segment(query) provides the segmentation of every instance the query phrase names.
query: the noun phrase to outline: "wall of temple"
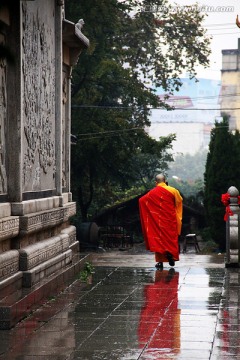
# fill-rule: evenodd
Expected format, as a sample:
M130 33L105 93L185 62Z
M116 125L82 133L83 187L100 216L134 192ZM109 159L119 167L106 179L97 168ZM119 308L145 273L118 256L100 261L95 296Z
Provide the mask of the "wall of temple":
M70 96L71 56L73 50L75 63L82 49L88 46L88 41L80 31L75 29L75 25L64 19L63 1L55 0L44 1L44 7L42 0L22 1L13 7L5 6L0 12L0 41L8 46L14 58L14 63L9 62L5 59L0 59L0 230L0 304L17 289L30 288L45 278L67 266L72 262L73 257L79 250L75 227L71 225L69 220L76 213L76 206L72 199L70 188L70 112L71 100ZM1 310L0 312L0 329L1 327Z

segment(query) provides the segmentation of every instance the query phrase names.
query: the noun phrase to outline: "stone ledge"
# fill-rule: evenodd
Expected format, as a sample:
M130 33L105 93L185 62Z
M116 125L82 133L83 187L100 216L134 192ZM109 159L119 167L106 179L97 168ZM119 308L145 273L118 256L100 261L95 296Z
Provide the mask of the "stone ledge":
M70 245L76 242L76 227L72 225L69 226L61 231L61 234L67 234L69 238L69 245Z
M60 207L53 209L36 213L33 213L22 216L19 217L20 223L20 235L23 236L27 235L31 233L49 228L54 227L67 221L72 216L76 213L76 203L72 202L73 203L69 203L63 207Z
M57 225L62 224L65 220L65 215L66 211L65 208L56 208L58 209L54 209L42 212L29 214L28 215L20 216L20 235L23 236L31 233L37 231L42 230L53 227Z
M11 276L19 271L19 252L16 250L10 250L1 254L0 255L0 279L1 281L5 279L9 276Z
M60 203L62 202L61 197L62 196L53 196L53 197L30 200L26 200L18 203L11 203L11 211L12 215L24 216L25 215L49 210L53 208L57 208L61 206Z
M72 202L72 193L70 192L66 192L65 194L64 192L60 198L60 206L63 206L70 202Z
M69 246L69 247L73 252L74 253L78 253L80 250L79 241L76 241Z
M17 291L22 289L22 277L23 275L21 271L18 271L18 272L8 277L7 279L0 281L0 305L3 300L4 299L13 293L14 293Z
M11 204L9 203L1 203L0 206L0 218L9 217L11 216Z
M76 275L83 269L86 262L91 261L92 255L88 254L81 258L79 254L73 257L72 263L65 268L58 272L52 275L47 279L42 280L42 281L30 289L25 289L20 296L18 293L14 296L11 296L11 302L9 298L8 301L0 303L0 329L4 330L9 329L17 324L21 320L33 311L32 310L36 309L40 306L42 302L51 296L55 296L62 291L68 286L76 280Z
M67 234L62 234L36 243L19 250L20 257L19 264L19 269L23 271L27 271L52 258L59 254L60 254L69 249L69 238Z
M59 255L58 255L51 259L37 266L32 269L27 271L23 271L23 287L29 288L36 284L45 278L67 266L72 260L72 250L67 250L67 251Z
M5 217L0 219L0 241L1 241L12 238L18 235L19 231L19 217L17 216L8 216L10 217Z
M76 214L76 203L74 202L70 202L72 203L69 203L65 205L64 206L65 212L65 216L64 220L67 221L68 219Z

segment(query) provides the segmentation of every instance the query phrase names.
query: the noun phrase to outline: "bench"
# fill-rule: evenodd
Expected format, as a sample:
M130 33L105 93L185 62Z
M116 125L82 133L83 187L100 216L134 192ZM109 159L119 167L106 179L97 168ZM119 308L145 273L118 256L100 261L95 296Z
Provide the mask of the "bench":
M197 236L195 233L192 233L185 235L183 245L183 253L186 253L187 251L187 246L189 245L193 245L195 248L196 253L200 252L200 248L198 243Z

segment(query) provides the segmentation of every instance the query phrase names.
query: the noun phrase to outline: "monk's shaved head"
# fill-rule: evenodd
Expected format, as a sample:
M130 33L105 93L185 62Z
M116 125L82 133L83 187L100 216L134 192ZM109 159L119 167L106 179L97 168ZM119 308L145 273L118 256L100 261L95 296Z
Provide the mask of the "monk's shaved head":
M158 174L157 176L156 174L155 181L158 183L164 182L165 184L166 179L164 174Z

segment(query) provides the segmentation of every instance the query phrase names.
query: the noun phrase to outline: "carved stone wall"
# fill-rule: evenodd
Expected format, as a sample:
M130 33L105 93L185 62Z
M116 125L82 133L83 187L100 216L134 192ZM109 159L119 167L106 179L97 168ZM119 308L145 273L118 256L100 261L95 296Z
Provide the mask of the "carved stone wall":
M68 101L68 78L66 69L64 69L63 73L62 84L63 82L62 91L62 130L63 128L62 135L62 188L65 189L67 188L67 173L66 154L66 125L67 121L66 116L67 118L66 113Z
M71 104L70 96L70 76L73 63L64 61L67 57L63 53L78 55L83 47L88 47L88 42L81 32L78 35L76 25L64 19L63 2L55 0L36 0L32 1L18 1L14 8L6 5L4 16L0 13L0 43L8 45L15 61L11 66L4 60L0 60L0 302L0 329L10 327L27 314L31 308L27 308L16 316L15 308L21 308L20 303L25 304L26 287L29 288L29 300L34 298L31 294L34 285L44 280L38 287L43 289L43 299L52 289L47 283L56 277L60 290L66 272L72 276L79 268L77 264L82 260L73 254L79 253L79 243L76 239L76 228L70 224L70 219L76 212L76 205L72 200L70 189L70 111ZM6 306L9 306L8 312L13 311L11 320L6 312Z
M6 152L5 141L5 131L7 112L7 106L6 83L6 62L4 59L0 59L0 194L6 194L7 190L7 181L5 163L5 156ZM4 36L0 32L0 43L4 44L5 40Z
M38 191L55 188L55 55L55 21L53 21L55 6L55 0L45 2L43 7L41 2L22 2L22 58L23 100L23 139L24 143L23 162L23 191Z

